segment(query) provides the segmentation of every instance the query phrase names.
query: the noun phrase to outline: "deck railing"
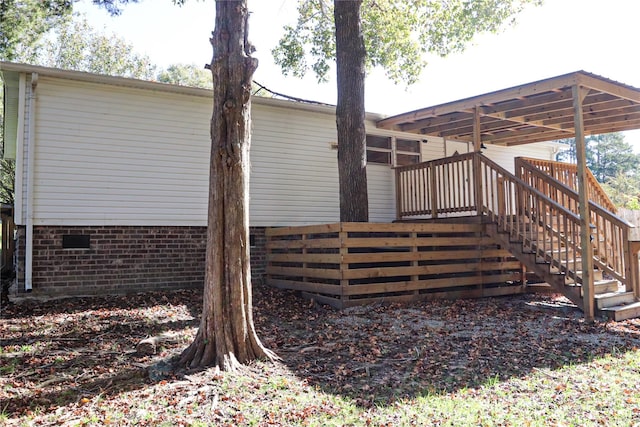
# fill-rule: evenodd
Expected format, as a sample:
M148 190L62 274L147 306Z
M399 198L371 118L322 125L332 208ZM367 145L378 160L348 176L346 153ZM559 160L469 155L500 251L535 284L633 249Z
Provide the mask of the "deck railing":
M550 264L551 268L564 273L577 283L583 283L579 266L581 249L580 232L581 224L579 216L555 202L545 194L529 185L486 157L476 153L482 184L481 190L482 213L497 225L499 231L509 234L513 241L521 242L523 252L532 253Z
M577 173L577 165L575 164L540 159L519 157L515 159L516 171L516 175L520 176L519 172L522 167L533 166L544 173L545 176L550 177L577 193L579 191ZM588 184L588 199L603 207L610 212L616 213L617 209L598 182L595 177L589 169L587 169L586 179Z
M429 216L435 218L445 214L468 213L477 211L474 185L474 158L473 153L469 153L396 168L397 219L403 219L411 217Z
M537 166L528 168L520 179L479 153L468 153L413 165L396 168L397 198L398 219L429 217L433 218L459 212L474 213L487 216L503 231L522 241L523 250L532 252L545 259L554 268L581 284L581 255L580 232L581 224L578 212L578 194L568 186L545 175ZM591 209L590 230L594 252L593 260L588 262L588 268L596 266L621 282L630 292L637 281L636 274L631 268L631 252L628 238L630 224L593 202L589 204ZM554 176L569 176L569 169L562 169L556 162L552 165ZM632 289L639 295L639 289Z
M589 205L592 242L594 249L594 261L596 266L627 285L629 292L631 284L629 279L631 263L629 245L630 229L634 226L611 212L607 205L612 204L591 173L587 174L594 180L588 184L590 201ZM516 160L516 174L529 185L548 195L556 202L575 213L579 212L579 197L577 191L577 180L570 175L575 173L575 164L564 168L560 162L550 162L520 158ZM546 174L547 171L554 171L554 175L560 175L568 178L563 181L559 181Z

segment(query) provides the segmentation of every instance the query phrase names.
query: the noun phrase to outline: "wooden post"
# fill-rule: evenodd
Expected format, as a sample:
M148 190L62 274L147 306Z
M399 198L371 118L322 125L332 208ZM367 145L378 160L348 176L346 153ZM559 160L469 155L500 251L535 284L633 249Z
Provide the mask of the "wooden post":
M410 235L412 242L411 249L411 253L418 254L418 232L411 232ZM415 285L419 280L419 275L412 275L411 277L412 285ZM418 267L420 262L416 259L411 261L411 267ZM419 290L417 289L413 291L413 295L419 295Z
M635 298L640 298L640 262L638 256L638 252L640 252L640 241L628 241L627 250L629 265L628 269L629 273L628 275L628 279L631 283L631 290L633 290ZM630 291L629 287L627 287L626 291Z
M476 154L473 159L474 171L474 183L476 196L475 198L477 215L480 216L482 215L483 200L482 189L483 188L482 183L481 163L478 154L481 153L481 144L482 146L481 137L480 114L479 105L474 107L473 136L474 151Z
M402 217L402 209L401 202L402 198L401 196L402 188L400 180L401 178L401 173L399 169L395 169L395 177L396 199L396 219L401 221Z
M433 218L438 218L438 193L439 189L437 188L436 171L435 173L436 167L431 163L428 168L429 179L430 191L431 209Z
M340 230L338 234L339 238L340 267L340 289L341 287L340 296L340 309L346 308L346 301L348 300L347 289L349 285L349 279L344 279L345 271L350 267L346 262L345 264L344 258L348 253L348 232L344 230L345 222L340 222Z
M593 247L591 243L590 214L589 207L586 158L586 153L584 129L584 122L582 108L583 101L589 90L574 84L572 88L574 115L574 121L577 163L577 173L579 196L579 212L581 220L580 224L581 228L580 232L582 259L582 277L583 299L583 308L585 320L591 322L594 320L594 288L593 265Z
M306 270L308 266L307 262L306 261L307 249L306 245L307 235L303 233L301 236L301 240L303 245L302 248L302 256L303 254L302 260L303 258L302 268L305 274L302 278L303 283L308 281L308 277L306 276L307 272Z

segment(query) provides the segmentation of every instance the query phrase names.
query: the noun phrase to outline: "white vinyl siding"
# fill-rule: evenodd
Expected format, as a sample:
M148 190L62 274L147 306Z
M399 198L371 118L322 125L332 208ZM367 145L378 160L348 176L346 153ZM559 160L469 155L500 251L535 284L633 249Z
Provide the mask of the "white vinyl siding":
M250 217L251 224L257 226L282 226L334 222L339 221L339 190L337 160L337 150L331 148L331 143L336 141L335 118L333 113L326 114L266 106L254 103L252 112L253 128L251 152ZM367 168L370 221L388 222L395 219L395 186L393 169L387 165L368 164ZM368 122L368 131L375 128L374 122Z
M260 105L253 102L252 107L251 179L250 184L250 223L256 226L273 226L296 225L339 221L338 177L336 151L331 149L330 142L336 140L335 118L331 115Z
M132 225L203 225L207 207L209 142L208 131L209 113L207 100L194 97L41 77L37 89L37 108L34 223L50 225L105 225L109 224Z
M23 114L24 118L24 122L17 132L22 132L22 137L17 134L16 141L16 172L14 194L15 209L14 220L17 225L25 225L27 216L27 171L29 160L29 151L28 144L30 139L29 135L30 129L29 124L31 120L29 113L32 100L32 90L29 82L31 78L27 76L25 86L25 97Z
M554 153L549 143L532 143L509 147L493 145L487 145L487 149L483 150L483 154L509 171L509 172L514 173L515 169L515 163L514 159L517 157L528 157L549 160L554 160Z
M4 81L4 102L3 127L3 135L4 141L2 155L4 159L11 159L15 160L16 156L16 146L18 133L19 95L19 79L11 78ZM3 79L0 79L1 84Z
M517 157L528 157L549 160L554 160L554 143L545 142L526 144L509 147L489 144L486 144L486 148L482 150L482 154L500 165L513 174L516 166L514 160ZM473 150L471 145L465 142L447 141L447 156L452 156L456 150L459 154L463 154Z
M207 217L211 100L207 92L181 93L67 79L40 75L37 87L34 184L34 225L205 225ZM336 142L334 109L280 101L258 100L253 103L250 194L250 223L255 226L298 225L339 221L337 153L330 145ZM370 220L384 222L395 220L395 172L389 165L369 164L368 175ZM17 192L17 206L22 206L20 224L25 220L27 147L30 116L26 117L24 126L25 138L24 157L18 169L22 190ZM430 138L420 146L423 160L441 158L445 152L442 139ZM408 139L416 136L376 129L374 120L368 118L366 132ZM532 145L525 150L518 146L513 153L538 157ZM514 154L505 154L499 161L502 165L512 164ZM27 112L29 108L30 84L27 84ZM452 154L452 143L447 142L447 154Z
M210 98L40 76L38 87L34 199L34 225L205 225L208 196ZM250 195L250 223L255 226L297 225L339 221L337 153L329 144L336 141L335 118L332 108L323 113L253 102ZM389 166L369 165L368 170L371 221L392 221L395 217L394 171ZM367 121L368 128L374 128L374 121Z
M369 207L369 222L390 222L396 219L395 180L395 171L390 167L385 165L367 164L367 176Z

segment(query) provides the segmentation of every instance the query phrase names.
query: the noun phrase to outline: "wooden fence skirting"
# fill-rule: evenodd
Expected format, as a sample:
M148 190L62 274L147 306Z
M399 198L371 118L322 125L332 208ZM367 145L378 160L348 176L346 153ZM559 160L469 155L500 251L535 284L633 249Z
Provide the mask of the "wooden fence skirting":
M415 223L337 223L307 226L272 228L266 230L267 244L267 283L272 286L300 291L322 303L341 308L381 301L407 301L440 298L480 297L520 293L525 291L525 272L522 265L507 251L499 248L485 233L482 221L461 224L443 221Z

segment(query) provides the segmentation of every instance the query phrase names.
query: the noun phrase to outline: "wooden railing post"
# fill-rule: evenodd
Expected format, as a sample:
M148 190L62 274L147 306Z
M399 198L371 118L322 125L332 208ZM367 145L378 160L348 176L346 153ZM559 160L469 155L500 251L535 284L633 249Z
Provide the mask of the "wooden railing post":
M437 219L438 215L438 193L436 177L435 168L432 164L428 169L430 185L430 198L432 217Z
M477 215L481 216L483 212L483 208L484 204L482 190L483 192L482 179L482 165L480 156L478 153L474 153L473 160L474 178L475 196L475 200Z
M629 281L625 287L627 291L633 291L636 299L640 298L640 263L638 258L638 254L640 251L640 241L630 241L627 239L625 259L625 264L627 267Z
M401 220L403 216L402 208L401 203L401 194L402 190L400 181L401 177L401 173L400 169L395 169L395 177L396 199L396 218L397 220Z

